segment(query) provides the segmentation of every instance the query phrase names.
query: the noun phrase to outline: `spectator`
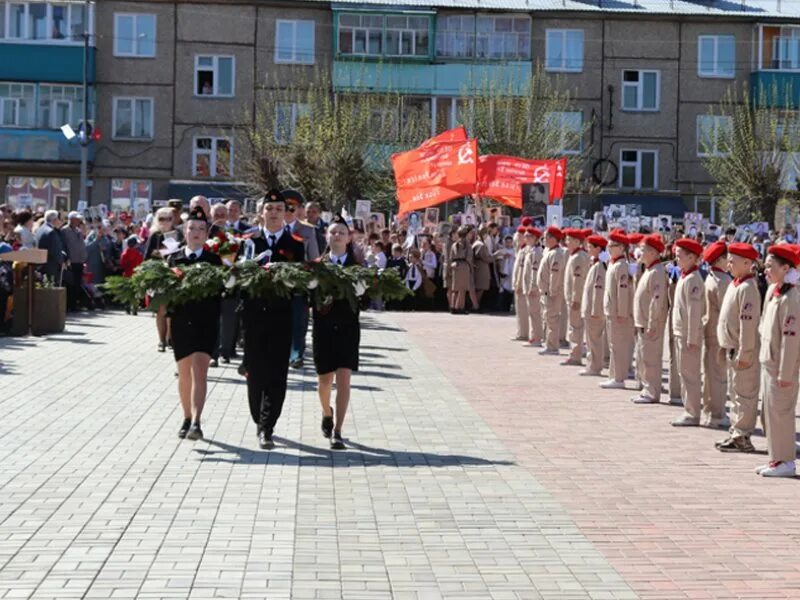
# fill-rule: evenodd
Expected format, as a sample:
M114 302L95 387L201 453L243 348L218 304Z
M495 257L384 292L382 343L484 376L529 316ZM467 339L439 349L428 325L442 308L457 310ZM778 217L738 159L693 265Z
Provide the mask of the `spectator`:
M81 288L83 280L84 267L88 257L86 244L81 226L83 219L79 212L73 211L68 214L68 225L62 229L63 237L69 264L69 276L67 284L67 311L76 311L81 297Z
M30 210L25 209L18 212L15 217L16 226L14 228L14 232L17 236L22 248L36 248L36 239L33 233L33 224L34 226L33 216Z
M60 229L62 225L58 211L52 210L45 211L43 222L36 232L37 238L37 244L39 248L47 250L48 254L46 264L42 268L42 272L56 285L60 286L62 283L62 272L67 259L67 255L63 237Z

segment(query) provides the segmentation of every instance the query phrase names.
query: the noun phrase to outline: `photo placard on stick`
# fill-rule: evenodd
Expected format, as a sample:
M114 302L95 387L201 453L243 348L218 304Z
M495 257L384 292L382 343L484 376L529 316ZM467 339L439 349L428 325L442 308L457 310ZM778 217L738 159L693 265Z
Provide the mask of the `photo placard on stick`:
M383 213L377 212L372 212L367 217L372 227L376 229L381 230L385 228L385 217Z
M424 226L430 228L434 230L439 222L439 207L430 207L425 209L424 218Z
M526 183L522 185L522 215L532 217L534 224L538 227L543 227L547 219L547 209L549 201L549 184L545 183Z
M372 212L371 209L371 201L366 199L356 200L355 211L355 217L365 220L369 219Z

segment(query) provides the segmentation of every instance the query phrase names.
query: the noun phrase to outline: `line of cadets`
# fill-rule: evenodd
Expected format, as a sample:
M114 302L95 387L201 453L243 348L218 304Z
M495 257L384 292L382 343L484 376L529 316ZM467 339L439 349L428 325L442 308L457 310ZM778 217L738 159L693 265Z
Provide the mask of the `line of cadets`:
M754 274L759 254L750 244L716 242L706 247L691 238L677 239L672 249L678 266L661 261L667 249L659 234L640 234L614 230L605 238L589 230L549 227L542 233L526 217L513 238L517 251L512 281L517 319L517 340L525 340L543 355L558 355L565 324L571 351L562 365L583 366L584 353L589 361L579 375L600 377L605 366L609 376L599 387L606 389L625 389L626 378L636 379L639 394L631 400L637 404L653 404L661 401L663 354L667 335L670 354L670 403L684 406L684 413L671 423L675 427L704 426L729 430L728 436L715 444L721 452L755 452L751 439L757 423L759 392L762 398L762 425L767 437L769 462L755 471L765 477L791 477L795 475L795 410L800 372L800 293L797 288L800 247L787 244L770 246L764 269L770 285L763 301ZM705 281L699 269L703 261L709 265ZM726 399L732 400L731 418L726 415Z

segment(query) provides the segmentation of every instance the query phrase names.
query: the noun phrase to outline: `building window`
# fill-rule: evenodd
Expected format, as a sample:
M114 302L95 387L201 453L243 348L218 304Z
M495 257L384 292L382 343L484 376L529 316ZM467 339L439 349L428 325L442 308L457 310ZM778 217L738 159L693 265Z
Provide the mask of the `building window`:
M83 117L83 90L81 86L68 85L40 84L38 102L38 126L43 128L58 129L68 123L74 128L78 128Z
M426 15L422 17L412 16L401 16L387 15L385 19L385 55L390 56L429 56L429 19Z
M113 139L139 139L148 140L154 137L154 102L152 98L121 97L115 97L113 101Z
M194 139L193 160L193 175L197 177L230 177L233 173L233 161L232 142L230 138L222 137L198 137Z
M71 187L70 179L17 176L9 176L6 188L6 199L11 208L16 210L23 209L29 209L35 212L56 208L60 210L68 210Z
M556 138L558 142L558 151L563 154L577 154L581 152L583 147L583 114L579 111L572 111L568 112L550 112L547 116L547 126L556 132Z
M657 151L649 150L622 150L621 153L619 181L619 187L633 189L657 189L658 175L658 155Z
M581 72L583 68L584 32L580 30L549 29L546 33L546 55L545 66L548 71L569 72Z
M315 22L308 20L278 20L276 24L276 38L275 59L276 63L312 65L315 61Z
M474 56L475 48L475 15L450 15L439 17L437 24L437 55L442 57L457 58L470 58Z
M657 111L659 107L659 89L660 71L624 70L622 76L622 110L637 111Z
M701 35L698 39L698 75L702 77L708 77L731 78L735 76L735 37L731 35Z
M338 15L338 53L345 55L381 55L383 47L383 31L384 19L383 15L369 14L354 14L344 13Z
M0 38L42 41L77 42L82 42L82 37L86 26L85 7L84 3L6 2L0 2Z
M233 97L235 88L234 73L234 56L196 56L195 65L195 94L199 96L226 97Z
M35 126L35 84L9 83L0 83L0 126L13 127L26 127L31 128Z
M275 111L275 127L274 134L276 142L281 143L288 143L294 139L296 133L297 123L300 118L307 117L309 113L309 105L301 103L284 102L276 104Z
M479 15L477 19L476 48L476 56L480 58L501 59L530 59L531 53L531 19L526 16L501 16Z
M114 55L120 57L132 57L151 58L156 56L156 16L152 14L137 14L115 13L114 42Z
M781 27L777 36L773 38L772 55L772 60L773 68L781 70L800 70L800 28L794 27Z
M148 180L112 179L111 184L110 204L112 210L116 212L123 211L132 211L135 220L144 220L149 212L150 208L150 202L152 195L152 182Z
M730 149L732 129L732 117L724 116L700 115L697 118L697 154L699 157L714 156L725 156L730 153Z

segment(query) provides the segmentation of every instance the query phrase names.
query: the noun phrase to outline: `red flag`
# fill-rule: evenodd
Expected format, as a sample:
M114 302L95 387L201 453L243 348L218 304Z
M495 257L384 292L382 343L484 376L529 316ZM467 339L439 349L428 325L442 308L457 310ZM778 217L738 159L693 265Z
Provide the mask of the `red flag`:
M393 155L392 162L396 181L400 215L416 210L436 205L451 199L475 193L477 178L477 141L473 139L438 141L433 138L414 150ZM437 137L452 135L460 136L459 130L451 130Z
M445 142L464 142L468 139L465 127L463 125L459 125L458 127L441 133L434 137L427 140L421 144L419 148L423 148L435 144Z
M478 193L482 196L488 197L515 208L522 208L522 183L548 183L550 188L549 193L551 204L554 200L563 198L566 167L566 159L550 160L530 160L514 157L499 155L487 155L479 157L478 168Z

